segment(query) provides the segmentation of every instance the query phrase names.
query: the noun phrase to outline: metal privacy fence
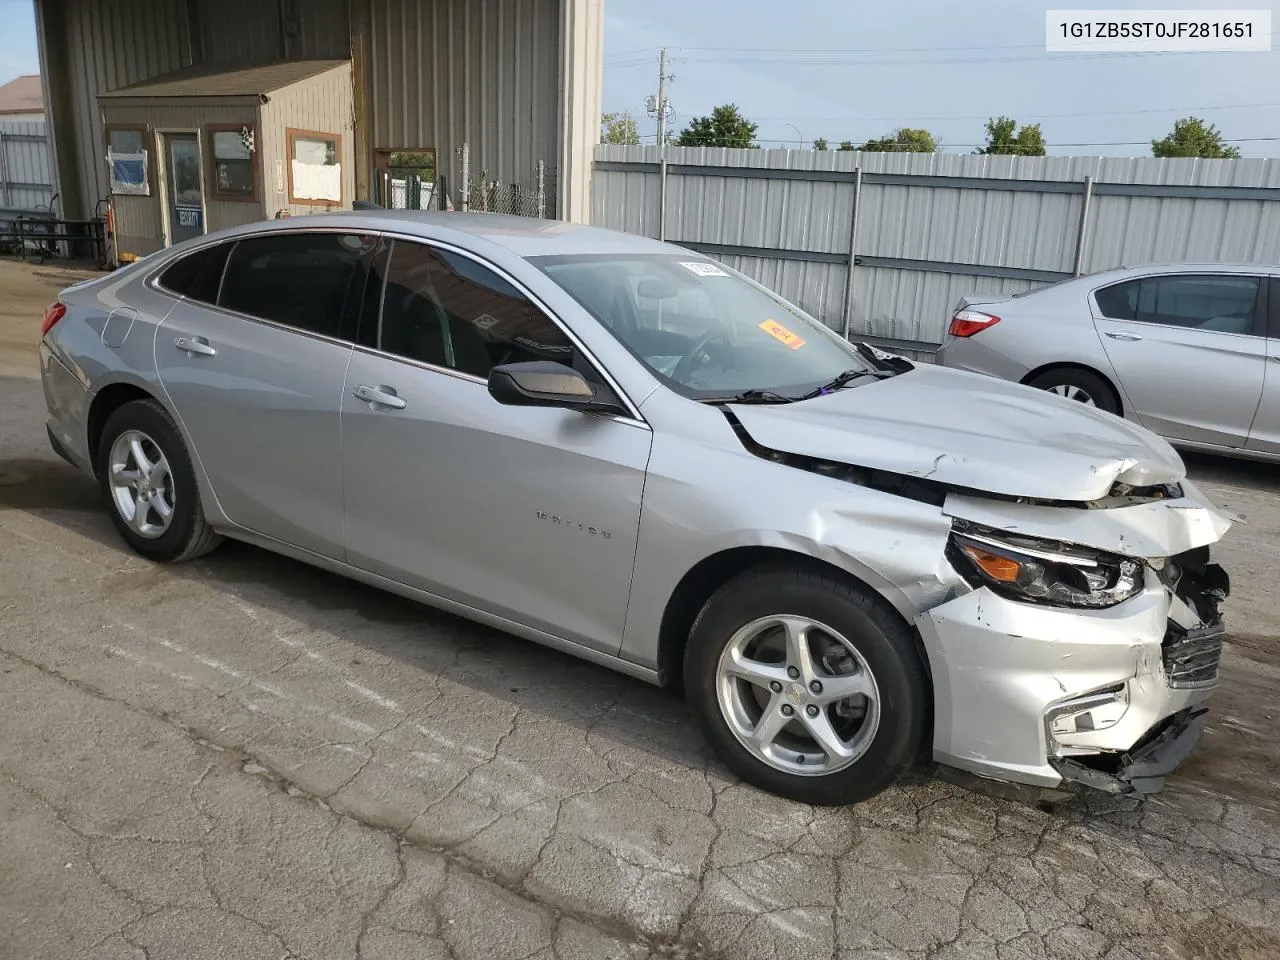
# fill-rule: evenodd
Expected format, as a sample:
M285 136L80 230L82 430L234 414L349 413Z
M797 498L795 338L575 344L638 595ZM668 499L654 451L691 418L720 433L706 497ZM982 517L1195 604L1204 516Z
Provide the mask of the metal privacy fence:
M1223 160L898 154L602 145L596 148L592 187L592 223L682 244L722 260L791 299L835 329L911 354L927 354L940 342L955 302L965 293L1015 294L1083 273L1160 261L1280 263L1280 160Z
M39 213L48 214L54 198L54 181L52 157L44 120L0 120L0 216Z

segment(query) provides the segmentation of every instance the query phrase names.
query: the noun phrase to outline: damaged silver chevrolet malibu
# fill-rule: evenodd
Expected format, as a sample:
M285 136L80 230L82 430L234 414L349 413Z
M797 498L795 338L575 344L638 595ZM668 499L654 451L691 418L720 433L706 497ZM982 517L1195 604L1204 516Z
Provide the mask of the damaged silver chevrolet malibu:
M740 273L683 248L586 227L488 215L393 214L381 211L252 224L180 244L103 278L68 289L45 314L40 354L53 448L98 481L111 519L130 548L159 562L188 559L233 536L661 684L679 684L717 756L747 782L818 805L856 802L934 761L1005 780L1053 787L1069 781L1112 792L1152 793L1195 746L1218 671L1228 579L1209 554L1232 522L1190 483L1172 447L1136 424L1038 390L911 362L851 344Z

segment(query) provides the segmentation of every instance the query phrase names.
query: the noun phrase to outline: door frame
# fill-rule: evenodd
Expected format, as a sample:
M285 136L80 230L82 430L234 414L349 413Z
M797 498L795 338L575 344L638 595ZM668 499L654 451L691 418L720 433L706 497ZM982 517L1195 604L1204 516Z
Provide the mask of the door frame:
M205 180L203 136L199 127L156 127L153 132L156 139L157 151L157 160L156 169L161 207L160 213L163 244L166 249L173 245L173 231L170 219L171 210L169 201L167 136L171 134L195 135L199 168L199 180L201 196L201 236L208 234L208 201Z

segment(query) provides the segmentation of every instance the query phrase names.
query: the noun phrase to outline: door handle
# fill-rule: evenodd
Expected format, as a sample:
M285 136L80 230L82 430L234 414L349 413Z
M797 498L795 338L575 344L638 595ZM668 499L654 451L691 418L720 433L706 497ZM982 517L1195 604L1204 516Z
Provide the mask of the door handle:
M204 337L177 337L174 341L175 347L188 353L188 355L216 356L217 350L211 346Z
M1129 342L1141 341L1143 338L1137 335L1128 333L1112 332L1108 331L1103 334L1113 340Z
M380 386L375 388L365 385L359 385L354 389L353 393L356 398L369 403L394 409L405 409L407 405L406 401L395 394L391 387Z

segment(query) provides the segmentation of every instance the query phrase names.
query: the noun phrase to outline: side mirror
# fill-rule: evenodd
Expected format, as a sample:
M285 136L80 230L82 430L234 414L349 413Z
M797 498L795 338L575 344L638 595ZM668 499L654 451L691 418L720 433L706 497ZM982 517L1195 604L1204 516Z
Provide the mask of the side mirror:
M610 401L597 400L595 388L577 371L562 363L547 361L536 361L505 364L492 368L488 378L488 389L491 396L503 405L557 407L581 410L616 411L618 406Z

